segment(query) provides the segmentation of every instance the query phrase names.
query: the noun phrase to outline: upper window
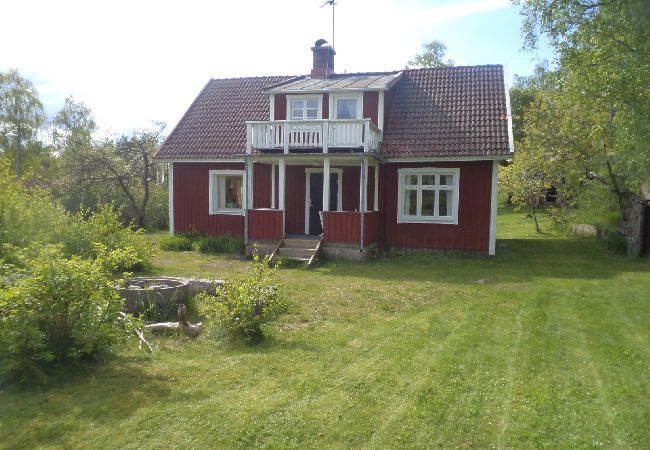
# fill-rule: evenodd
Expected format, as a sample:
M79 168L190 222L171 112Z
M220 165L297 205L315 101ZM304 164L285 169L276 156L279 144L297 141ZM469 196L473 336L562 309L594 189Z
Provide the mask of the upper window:
M320 118L320 99L316 98L294 98L289 101L290 109L290 116L291 120L311 120Z
M361 118L361 96L334 96L334 118L339 119L356 119Z
M459 169L420 168L422 169L399 169L398 215L397 219L398 223L421 222L448 223L458 224L458 205Z
M236 170L210 170L210 177L209 195L210 199L210 214L243 214L244 202L244 171Z

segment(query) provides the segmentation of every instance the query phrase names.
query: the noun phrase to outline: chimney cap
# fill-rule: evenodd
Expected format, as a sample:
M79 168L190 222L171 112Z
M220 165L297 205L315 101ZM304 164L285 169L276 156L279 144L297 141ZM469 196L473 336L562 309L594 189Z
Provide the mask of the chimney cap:
M321 47L327 44L328 47L329 45L329 44L327 40L323 39L319 39L315 42L314 46L317 47Z

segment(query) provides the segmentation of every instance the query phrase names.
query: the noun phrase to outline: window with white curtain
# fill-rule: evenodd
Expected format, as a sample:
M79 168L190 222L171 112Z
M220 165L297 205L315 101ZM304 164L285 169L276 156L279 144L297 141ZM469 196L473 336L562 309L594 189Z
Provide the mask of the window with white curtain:
M336 119L356 119L359 117L358 110L359 104L358 100L355 96L354 98L336 98Z
M245 172L241 170L209 170L210 179L209 186L209 204L210 214L243 214L245 189L244 174Z

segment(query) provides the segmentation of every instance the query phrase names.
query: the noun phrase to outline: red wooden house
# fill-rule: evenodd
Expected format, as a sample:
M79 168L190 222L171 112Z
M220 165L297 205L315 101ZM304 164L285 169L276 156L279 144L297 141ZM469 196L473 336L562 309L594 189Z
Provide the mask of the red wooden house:
M494 255L495 249L497 161L513 157L513 148L508 97L502 65L450 67L375 73L335 74L334 67L335 50L320 40L313 48L313 68L310 75L291 77L277 76L210 80L156 154L156 159L169 165L170 233L190 231L193 227L206 234L243 235L248 243L258 242L271 251L279 245L281 254L309 257L313 251L290 249L308 237L330 255L362 259L370 247L461 250Z

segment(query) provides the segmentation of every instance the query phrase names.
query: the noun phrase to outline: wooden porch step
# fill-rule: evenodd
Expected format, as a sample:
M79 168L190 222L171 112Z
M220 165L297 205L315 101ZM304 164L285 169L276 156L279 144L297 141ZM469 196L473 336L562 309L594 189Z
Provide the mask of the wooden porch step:
M298 259L305 259L309 260L312 256L316 248L311 249L311 248L286 247L285 247L281 247L278 252L278 255L281 257L293 258Z
M311 239L287 238L284 239L284 244L283 248L295 248L315 250L318 246L319 240Z

